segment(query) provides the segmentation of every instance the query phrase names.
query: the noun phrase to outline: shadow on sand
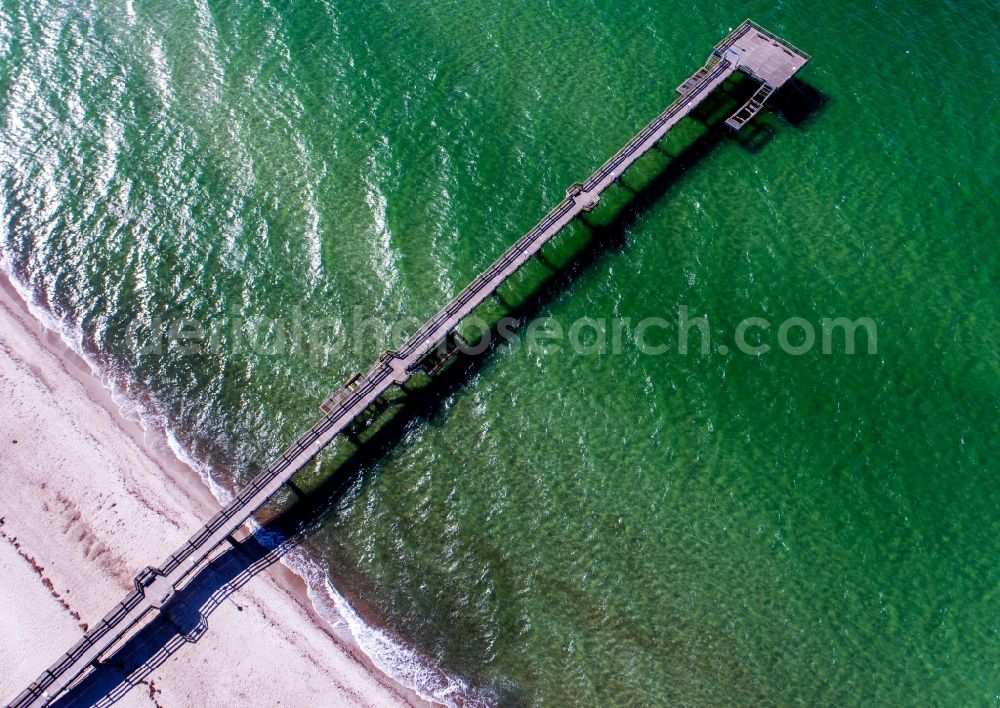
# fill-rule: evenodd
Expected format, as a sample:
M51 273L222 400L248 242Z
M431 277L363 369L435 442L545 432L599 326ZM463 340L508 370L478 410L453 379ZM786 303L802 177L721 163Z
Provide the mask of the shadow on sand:
M364 471L398 443L415 421L433 418L450 395L460 391L488 360L495 345L476 355L463 355L420 389L393 400L386 420L330 471L307 494L297 493L258 533L224 550L196 573L163 610L97 666L56 703L60 706L112 705L145 681L149 674L186 645L198 642L208 629L210 615L236 591L283 556L310 530L321 526L345 491L364 477ZM622 183L629 196L604 223L583 221L590 234L564 265L556 267L542 253L541 260L552 274L516 305L507 305L507 316L522 322L547 306L583 270L608 253L623 248L631 228L651 206L661 200L679 180L727 140L735 140L750 153L760 152L777 134L770 124L760 125L760 118L735 136L723 123L734 105L738 107L756 86L752 82L737 80L704 103L691 117L703 125L704 130L675 154L661 151L669 160L646 184L634 189ZM774 96L769 107L791 128L801 129L821 114L829 98L802 80L793 80Z

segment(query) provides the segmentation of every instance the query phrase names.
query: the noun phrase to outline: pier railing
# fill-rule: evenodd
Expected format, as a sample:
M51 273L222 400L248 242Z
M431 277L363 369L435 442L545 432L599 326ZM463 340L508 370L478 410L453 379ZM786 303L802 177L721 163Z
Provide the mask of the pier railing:
M804 52L794 45L773 33L750 19L747 19L729 35L717 44L714 49L716 53L723 53L737 41L750 31L754 30L783 46L802 57L807 61L811 58L810 55Z

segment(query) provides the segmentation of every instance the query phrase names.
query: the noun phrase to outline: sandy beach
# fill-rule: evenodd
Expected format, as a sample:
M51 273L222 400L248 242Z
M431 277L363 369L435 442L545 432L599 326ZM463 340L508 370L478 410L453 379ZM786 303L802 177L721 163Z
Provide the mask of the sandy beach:
M43 328L4 277L0 292L0 471L0 653L0 700L9 701L127 593L137 570L160 561L217 510L219 505L195 471L172 454L165 440L123 416L109 393L82 359L65 347L58 335ZM329 627L311 606L303 580L279 563L269 563L262 572L250 572L252 559L224 550L216 563L198 577L183 602L154 621L68 696L71 705L110 704L145 706L221 705L291 706L342 705L428 705L381 673L351 641L349 631Z

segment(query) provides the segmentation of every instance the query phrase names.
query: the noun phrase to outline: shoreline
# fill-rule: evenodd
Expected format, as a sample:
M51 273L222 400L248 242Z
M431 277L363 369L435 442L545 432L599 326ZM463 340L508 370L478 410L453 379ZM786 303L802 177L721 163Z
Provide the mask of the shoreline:
M21 583L0 581L0 661L24 649L25 633L37 624L52 641L33 633L31 659L22 659L0 684L0 697L12 698L75 641L87 620L96 620L121 598L141 564L158 563L167 550L151 556L126 552L116 540L119 532L101 533L109 511L124 517L121 507L144 507L142 522L128 525L125 518L115 518L121 536L153 536L148 525L156 521L166 535L176 537L179 545L221 506L200 473L173 452L165 431L152 430L125 415L112 393L86 360L37 317L8 274L0 271L0 376L4 393L22 394L34 385L24 411L40 408L46 393L53 401L39 418L60 417L67 407L80 408L83 420L59 420L75 430L117 468L119 446L128 445L131 458L143 458L140 471L123 459L115 474L126 485L100 484L101 471L64 485L83 489L49 490L44 472L19 476L16 463L0 466L0 478L7 493L0 510L0 569L21 575ZM248 632L253 636L268 628L289 641L288 651L310 666L318 690L325 678L337 684L349 702L359 705L434 705L381 670L357 643L344 621L343 632L329 623L313 603L306 580L282 562L276 562L247 587L238 589L232 596L276 595L285 606L275 613L275 598L257 608L271 625ZM182 695L210 677L209 662L197 664L203 651L189 646L149 675L149 706L157 693ZM0 440L7 462L19 457L42 463L53 445L48 424L40 431L24 427L17 402L0 420L7 440ZM296 679L285 663L278 668L263 651L256 661L240 661L258 683L270 672L296 692L294 703L318 704L330 699L333 685L313 695L301 692L307 682ZM51 514L49 501L42 501L42 515L10 503L13 498L54 497L70 514ZM225 642L230 618L218 620L218 609L207 619L210 629L201 641ZM83 542L86 569L70 547L60 553L60 531ZM103 570L102 591L78 580ZM175 666L177 656L202 675L187 676ZM73 459L72 450L57 451L63 465ZM62 619L25 616L49 613L54 609L63 615ZM23 589L25 568L37 587ZM151 481L163 495L147 493L145 483ZM45 595L59 608L37 606ZM93 510L78 498L101 500ZM146 693L137 686L127 694L131 698ZM233 601L244 626L247 613ZM12 380L26 373L33 381ZM185 507L181 514L164 506ZM109 595L107 585L121 587ZM274 620L279 613L288 627ZM149 480L154 470L160 479Z

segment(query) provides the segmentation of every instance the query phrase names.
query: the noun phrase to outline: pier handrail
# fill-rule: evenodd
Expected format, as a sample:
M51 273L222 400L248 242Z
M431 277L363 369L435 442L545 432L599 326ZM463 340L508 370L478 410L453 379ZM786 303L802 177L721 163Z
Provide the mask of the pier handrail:
M723 52L730 47L733 43L744 35L751 29L755 30L763 35L796 53L803 57L807 61L811 58L809 54L805 53L793 44L771 32L749 18L715 46L714 50L719 53Z

